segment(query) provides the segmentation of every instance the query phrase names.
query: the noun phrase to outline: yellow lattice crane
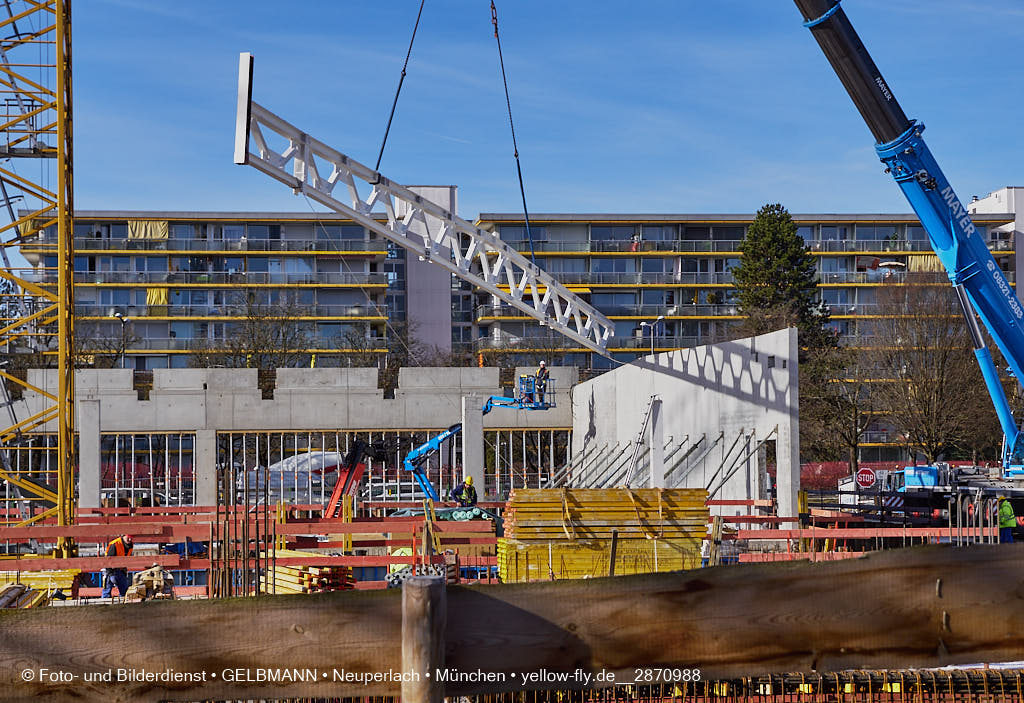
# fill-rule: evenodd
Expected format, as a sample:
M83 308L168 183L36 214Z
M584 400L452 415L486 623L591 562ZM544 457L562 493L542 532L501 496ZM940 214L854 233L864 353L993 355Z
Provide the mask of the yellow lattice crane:
M15 488L16 499L4 501L0 524L27 524L54 517L59 526L74 523L74 475L76 463L74 424L73 174L72 121L71 0L0 0L0 207L8 212L9 222L0 227L1 276L4 280L0 348L5 364L0 369L9 415L0 424L0 484L6 482L5 491ZM23 439L28 433L44 433L55 448L57 465L41 472L37 466L12 460L23 447ZM22 372L25 364L15 363L19 356L35 366L52 365L55 358L57 373L56 393L31 385ZM42 409L23 417L16 416L12 399L28 389L46 400ZM21 262L17 249L28 241L40 252L42 265L34 269ZM74 550L73 540L61 538L57 555L70 556Z

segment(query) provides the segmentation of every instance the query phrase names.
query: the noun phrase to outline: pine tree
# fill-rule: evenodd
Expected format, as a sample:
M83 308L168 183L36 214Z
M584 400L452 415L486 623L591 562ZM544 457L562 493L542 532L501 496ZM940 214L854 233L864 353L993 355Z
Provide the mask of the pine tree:
M816 298L817 279L815 261L797 230L788 211L779 203L764 205L758 212L741 243L743 255L739 265L732 269L736 289L739 313L748 317L747 332L756 334L789 325L798 326L802 347L834 346L834 336L823 329L829 318L828 311Z

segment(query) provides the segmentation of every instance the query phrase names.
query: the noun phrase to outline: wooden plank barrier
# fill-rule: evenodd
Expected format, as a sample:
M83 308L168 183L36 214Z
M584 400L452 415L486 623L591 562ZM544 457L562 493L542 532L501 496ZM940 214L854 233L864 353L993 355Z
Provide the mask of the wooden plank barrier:
M1018 659L1024 648L1024 545L995 545L958 548L942 545L875 553L861 559L815 564L797 562L730 566L675 573L543 583L447 588L443 662L448 672L485 672L491 676L445 681L447 696L583 686L581 681L524 683L523 675L545 670L613 673L617 684L633 682L638 667L700 668L702 680L787 672L816 673L860 669L931 667ZM162 601L105 607L74 607L0 611L0 701L205 700L396 695L402 670L402 602L395 590L204 601ZM189 673L188 681L132 680L84 684L81 674L120 668L140 671ZM258 678L259 670L315 672L273 681ZM39 680L40 669L76 675L72 680ZM339 679L335 671L381 675L373 679Z

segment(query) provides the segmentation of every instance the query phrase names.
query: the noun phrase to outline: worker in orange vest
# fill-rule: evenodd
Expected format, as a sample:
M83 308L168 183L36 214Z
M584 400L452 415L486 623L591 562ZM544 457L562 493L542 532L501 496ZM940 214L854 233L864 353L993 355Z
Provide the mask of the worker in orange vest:
M103 586L102 595L105 599L111 597L113 586L117 585L118 593L122 598L126 595L129 585L128 572L126 567L109 567L102 570L102 582ZM123 535L109 542L107 547L106 556L111 557L118 557L131 556L133 549L133 541L130 535Z

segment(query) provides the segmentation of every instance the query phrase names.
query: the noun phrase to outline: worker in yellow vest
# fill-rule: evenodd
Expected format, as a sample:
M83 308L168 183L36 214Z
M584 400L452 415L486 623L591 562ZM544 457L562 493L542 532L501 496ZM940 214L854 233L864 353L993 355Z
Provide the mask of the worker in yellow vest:
M124 597L129 587L128 570L124 567L108 567L103 569L102 576L102 597L109 598L112 594L112 588L116 585L120 596ZM133 541L130 535L123 535L109 542L107 547L106 556L111 557L118 557L131 556L133 549Z
M461 484L453 488L450 493L451 500L458 502L461 507L471 507L476 505L477 501L477 495L476 490L473 486L473 480L472 476L467 476Z
M1004 496L999 496L999 516L1000 538L1000 543L1011 543L1014 541L1013 536L1013 529L1017 524L1017 520L1012 506L1009 500Z

